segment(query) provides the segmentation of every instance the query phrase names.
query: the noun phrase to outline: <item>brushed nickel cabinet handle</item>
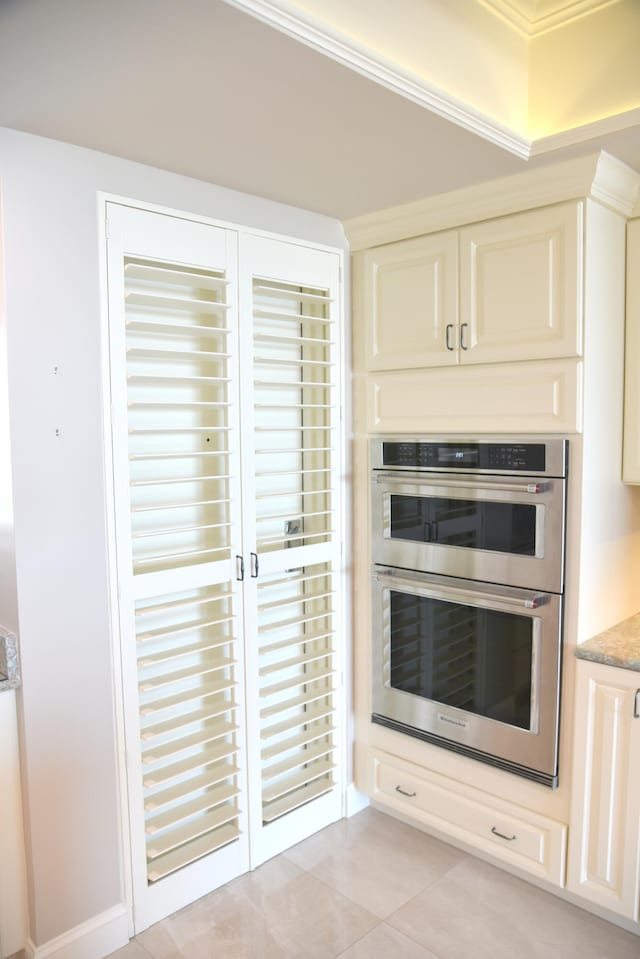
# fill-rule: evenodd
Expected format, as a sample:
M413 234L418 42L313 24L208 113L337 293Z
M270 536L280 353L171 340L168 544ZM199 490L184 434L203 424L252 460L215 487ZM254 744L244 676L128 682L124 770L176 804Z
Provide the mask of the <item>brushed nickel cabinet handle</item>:
M449 351L453 351L454 348L452 344L451 338L451 334L453 330L453 324L450 323L446 325L445 331L445 335L446 349Z
M416 792L408 792L403 789L399 786L396 786L396 791L406 797L410 798L414 798L417 794Z
M510 842L515 840L517 837L516 835L508 836L500 832L494 827L492 827L491 832L492 834L505 840Z
M460 345L463 351L468 351L468 346L466 343L466 339L465 332L468 328L469 324L466 322L461 325L460 330Z
M634 701L634 718L640 718L640 688L636 690Z

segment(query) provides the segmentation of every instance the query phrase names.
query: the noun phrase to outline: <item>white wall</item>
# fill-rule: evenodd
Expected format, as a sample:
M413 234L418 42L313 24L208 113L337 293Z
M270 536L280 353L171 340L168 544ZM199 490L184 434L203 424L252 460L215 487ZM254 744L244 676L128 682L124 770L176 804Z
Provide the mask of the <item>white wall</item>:
M29 874L32 941L38 946L110 910L123 900L123 866L121 862L107 564L101 382L98 190L201 215L343 247L343 232L337 221L108 156L0 128L0 179L3 201L17 584L23 676L22 713L25 818L30 859Z

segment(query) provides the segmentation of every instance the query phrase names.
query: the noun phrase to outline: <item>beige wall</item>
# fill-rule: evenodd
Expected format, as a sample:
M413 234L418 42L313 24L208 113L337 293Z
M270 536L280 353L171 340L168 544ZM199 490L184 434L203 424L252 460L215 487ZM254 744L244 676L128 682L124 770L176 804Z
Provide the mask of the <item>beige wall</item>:
M533 39L530 48L530 98L529 133L532 138L541 137L625 111L640 107L640 2L636 0L618 0L589 16L576 19L563 28L558 28Z

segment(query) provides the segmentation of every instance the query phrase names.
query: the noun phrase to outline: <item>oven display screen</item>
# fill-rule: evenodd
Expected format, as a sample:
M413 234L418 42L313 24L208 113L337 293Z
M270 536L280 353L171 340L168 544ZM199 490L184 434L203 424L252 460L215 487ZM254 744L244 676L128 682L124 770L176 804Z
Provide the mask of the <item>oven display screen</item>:
M439 465L470 466L479 466L479 450L477 446L469 447L461 447L446 445L437 449L437 460Z
M382 466L412 468L478 470L532 473L544 472L546 467L545 445L541 443L478 443L386 441L382 444Z

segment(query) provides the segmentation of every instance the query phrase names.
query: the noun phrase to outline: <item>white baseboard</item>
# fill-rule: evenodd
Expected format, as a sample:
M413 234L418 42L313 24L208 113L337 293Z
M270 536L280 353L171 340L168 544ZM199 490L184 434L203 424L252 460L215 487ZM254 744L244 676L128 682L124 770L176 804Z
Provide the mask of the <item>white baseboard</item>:
M128 911L125 904L120 904L41 945L35 945L29 938L25 950L27 959L102 959L128 943L129 939L129 930Z
M345 813L346 817L350 817L361 811L369 806L370 800L368 796L357 789L352 782L348 787L346 792Z

